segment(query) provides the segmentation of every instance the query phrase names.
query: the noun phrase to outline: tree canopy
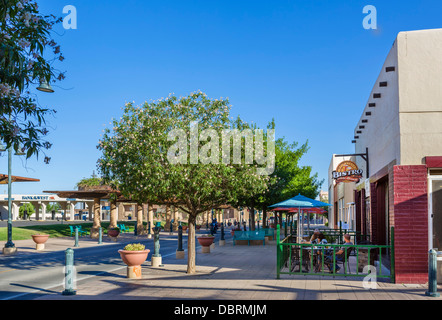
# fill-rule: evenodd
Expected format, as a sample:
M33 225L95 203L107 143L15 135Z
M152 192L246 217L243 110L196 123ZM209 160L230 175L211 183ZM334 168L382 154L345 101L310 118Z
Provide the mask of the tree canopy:
M54 26L63 20L52 15L41 15L37 3L32 0L2 0L0 7L0 137L9 149L11 145L16 151L20 150L26 153L27 158L49 149L53 145L44 138L49 133L46 123L47 117L54 114L56 110L41 107L38 102L36 94L32 92L34 87L42 83L50 84L65 79L65 74L54 67L55 62L64 60L60 47L54 40L52 36ZM49 157L45 156L45 163L51 161Z
M112 129L106 129L97 147L103 152L98 162L98 167L104 181L120 191L126 196L141 203L171 204L178 207L189 215L189 249L188 272L195 273L195 222L198 214L225 204L236 203L240 197L266 191L268 176L259 173L261 162L255 159L252 163L230 161L232 157L230 143L220 151L222 137L238 126L230 120L230 105L227 99L211 99L201 91L179 98L171 94L168 98L152 102L147 102L137 108L131 103L126 103L123 116L118 120L114 120ZM241 146L239 160L245 160L248 150Z

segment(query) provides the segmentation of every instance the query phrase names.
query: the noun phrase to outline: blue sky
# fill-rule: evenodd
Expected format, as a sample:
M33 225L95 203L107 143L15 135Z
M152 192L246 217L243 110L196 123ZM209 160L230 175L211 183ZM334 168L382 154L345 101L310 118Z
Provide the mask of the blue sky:
M26 160L14 155L13 174L41 179L41 183L13 184L13 194L40 193L45 190L71 190L80 179L91 175L100 154L96 147L105 126L109 125L111 118L120 116L125 102L130 101L140 104L146 100L164 98L172 92L181 96L200 89L212 98L229 97L232 107L232 115L239 115L245 120L264 128L271 119L276 118L276 136L301 143L309 140L310 150L302 160L302 165L310 165L325 181L322 189L326 190L327 170L333 153L350 153L354 151L351 143L353 131L387 55L399 31L440 28L442 7L441 0L367 1L363 0L339 1L321 0L309 1L189 0L88 1L82 0L62 1L38 1L42 12L63 16L63 6L73 5L77 8L78 30L64 30L55 38L61 45L66 60L57 66L62 70L67 70L67 79L61 83L54 94L39 93L40 105L53 107L58 111L55 117L47 119L52 129L49 138L54 145L48 154L53 159L49 165L44 164L43 158ZM361 24L365 16L362 11L365 5L374 5L378 12L378 30L365 30ZM7 157L3 154L0 158L1 171L7 174ZM7 193L7 187L2 185L0 192Z

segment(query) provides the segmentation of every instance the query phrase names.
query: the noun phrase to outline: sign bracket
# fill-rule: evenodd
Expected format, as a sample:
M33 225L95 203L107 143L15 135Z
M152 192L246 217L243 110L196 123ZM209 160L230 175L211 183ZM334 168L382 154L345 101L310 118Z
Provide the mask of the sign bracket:
M366 149L366 153L347 154L337 155L335 155L335 157L339 157L356 156L360 156L364 161L365 159L366 165L366 174L367 180L369 177L369 157L368 146Z

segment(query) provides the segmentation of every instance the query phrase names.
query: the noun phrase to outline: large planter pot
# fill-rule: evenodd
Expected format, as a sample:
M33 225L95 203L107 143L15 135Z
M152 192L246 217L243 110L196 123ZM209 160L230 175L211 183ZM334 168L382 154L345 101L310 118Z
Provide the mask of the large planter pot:
M120 230L118 229L111 229L109 230L108 231L108 236L113 240L111 241L116 241L118 236L119 236L120 232Z
M149 249L140 251L136 251L118 250L120 256L123 261L127 266L127 277L135 279L141 279L142 276L141 271L141 264L145 262L147 258L150 251Z
M196 230L200 230L201 229L201 225L196 225Z
M202 253L210 253L210 248L213 243L215 238L213 237L211 237L201 236L197 238L199 243L202 247Z
M188 228L188 226L187 225L183 225L182 228L183 232L185 232Z
M32 235L32 238L33 240L36 244L36 250L40 251L45 249L45 244L47 241L49 237L49 235Z

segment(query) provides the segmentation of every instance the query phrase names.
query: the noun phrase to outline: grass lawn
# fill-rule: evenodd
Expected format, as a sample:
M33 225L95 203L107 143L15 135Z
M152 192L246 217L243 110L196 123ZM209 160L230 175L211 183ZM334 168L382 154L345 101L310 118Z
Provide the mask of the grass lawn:
M65 237L69 237L71 233L70 229L68 224L63 224L60 223L52 225L35 225L27 227L12 227L12 241L20 240L24 240L31 239L31 235L40 233L41 234L46 234L50 235L50 238ZM4 228L0 228L0 241L7 241L7 227L2 227ZM93 224L91 223L83 223L81 225L83 230L90 232L90 230ZM121 222L124 224L133 232L134 228L134 222ZM103 229L103 234L107 233L107 228L110 223L108 222L102 222L101 226Z

